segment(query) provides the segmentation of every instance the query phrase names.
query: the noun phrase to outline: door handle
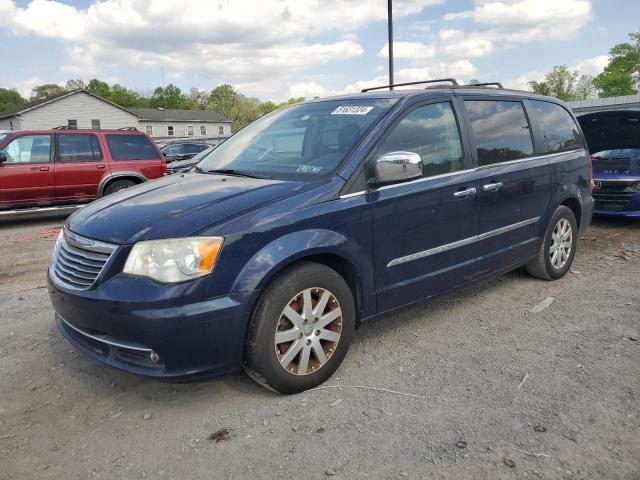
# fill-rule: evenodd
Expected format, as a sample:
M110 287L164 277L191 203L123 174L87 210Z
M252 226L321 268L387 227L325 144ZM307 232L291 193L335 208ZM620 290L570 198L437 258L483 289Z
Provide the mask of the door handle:
M38 169L41 171L49 171L49 167L47 166L43 166Z
M499 190L503 185L503 182L499 182L495 183L485 184L483 187L483 191L488 192L495 192Z
M454 197L459 198L465 198L470 196L476 194L477 189L473 187L467 189L455 192L453 193Z
M105 165L103 164L98 164L97 167L97 169L104 169L105 167Z

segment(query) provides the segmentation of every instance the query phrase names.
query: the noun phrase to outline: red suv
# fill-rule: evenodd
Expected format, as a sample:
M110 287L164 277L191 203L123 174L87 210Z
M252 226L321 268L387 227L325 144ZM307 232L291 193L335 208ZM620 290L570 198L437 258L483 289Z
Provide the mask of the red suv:
M57 130L0 132L0 209L20 207L82 203L151 179L162 177L167 170L164 157L156 145L143 133L133 129L119 130L83 130L55 129Z

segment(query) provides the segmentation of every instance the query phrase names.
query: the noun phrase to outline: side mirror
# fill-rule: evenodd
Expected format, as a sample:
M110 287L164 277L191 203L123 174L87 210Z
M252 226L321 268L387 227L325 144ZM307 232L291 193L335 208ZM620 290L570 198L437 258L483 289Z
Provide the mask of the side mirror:
M7 161L7 157L5 153L4 152L0 152L0 164L3 163Z
M423 172L423 167L421 157L416 153L405 151L397 151L384 154L376 159L375 168L375 184L385 184L410 180L420 178Z

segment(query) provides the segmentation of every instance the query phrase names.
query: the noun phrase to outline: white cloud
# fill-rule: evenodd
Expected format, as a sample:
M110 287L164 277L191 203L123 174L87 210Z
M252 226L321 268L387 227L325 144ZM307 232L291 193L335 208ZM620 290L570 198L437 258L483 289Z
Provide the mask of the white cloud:
M291 98L305 97L303 98L325 97L342 93L337 91L329 89L316 82L303 82L291 85L288 90L288 96Z
M577 71L583 75L589 75L593 76L597 75L602 72L604 68L608 63L609 59L608 55L601 55L583 60L582 60L575 65L569 68L572 71Z
M362 55L363 49L352 32L369 23L386 20L386 2L364 2L357 0L254 0L230 1L192 0L184 5L158 0L95 0L86 8L73 7L56 0L32 0L24 6L16 0L0 0L0 27L15 35L53 38L63 42L68 60L61 69L63 73L88 76L111 74L119 69L164 66L168 72L187 72L199 82L206 77L212 83L253 84L255 93L269 93L273 86L282 93L283 84L290 83L303 72L313 67ZM430 5L441 4L445 0L396 0L393 11L397 18L418 13ZM337 38L331 41L311 41L329 34Z
M435 47L417 42L399 42L393 41L394 52L393 57L398 60L407 59L415 61L433 58L436 51ZM388 58L388 51L389 45L388 43L379 51L378 56L382 58Z
M537 70L531 70L521 75L514 79L508 80L502 82L505 88L511 88L521 90L531 90L528 82L535 81L540 81L544 79L547 71Z

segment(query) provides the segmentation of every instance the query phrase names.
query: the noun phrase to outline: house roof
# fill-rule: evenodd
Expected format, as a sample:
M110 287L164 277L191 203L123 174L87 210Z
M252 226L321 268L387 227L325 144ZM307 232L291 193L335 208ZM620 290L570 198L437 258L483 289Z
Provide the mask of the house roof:
M123 107L91 93L83 89L78 89L74 90L68 91L44 99L26 103L1 112L0 113L0 119L18 115L27 111L32 110L66 97L79 93L84 93L99 100L114 106L131 114L138 116L138 114L129 109Z
M141 121L155 121L162 122L166 121L185 122L203 122L226 123L231 123L230 120L217 112L202 110L172 109L144 108L135 108L131 110L139 116Z

